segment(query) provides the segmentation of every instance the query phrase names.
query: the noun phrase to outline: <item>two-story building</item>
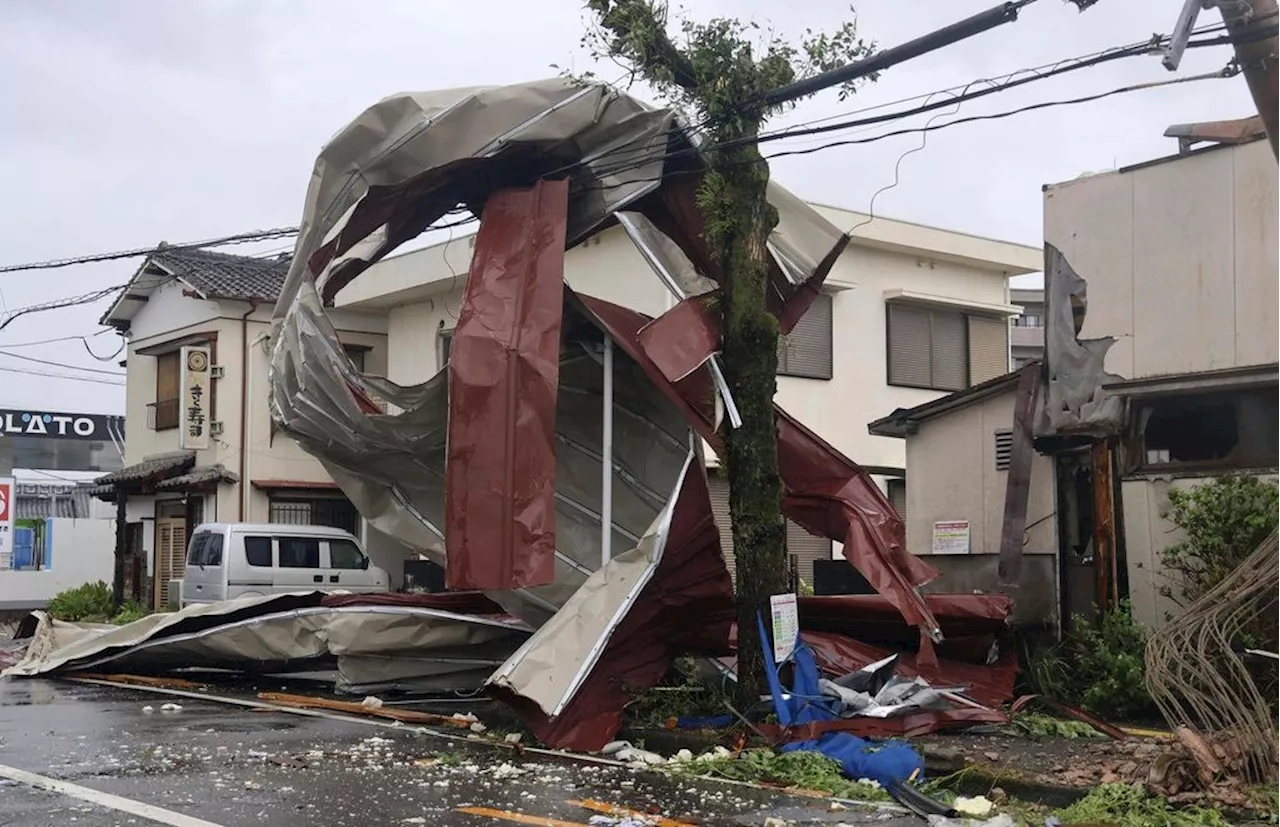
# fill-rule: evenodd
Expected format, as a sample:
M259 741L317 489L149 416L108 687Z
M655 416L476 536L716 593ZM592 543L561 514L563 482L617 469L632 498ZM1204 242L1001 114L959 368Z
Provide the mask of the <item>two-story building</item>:
M1010 339L1012 366L1018 368L1030 362L1042 359L1044 350L1044 325L1045 315L1044 292L1042 288L1013 288L1011 292L1011 302L1022 310L1012 321Z
M821 205L814 207L839 229L852 229L852 241L834 265L817 300L779 348L778 402L807 426L871 472L900 510L905 507L905 453L900 440L867 434L864 422L885 408L912 406L1006 373L1010 364L1009 320L1023 312L1010 302L1009 277L1040 271L1040 249ZM340 309L383 314L387 322L387 378L404 386L428 380L445 366L471 259L473 234L380 261L339 293L334 304ZM674 305L672 293L658 280L620 227L599 233L566 253L564 278L573 289L657 316ZM828 539L813 537L795 525L789 527L788 543L801 578L813 583L812 560L831 559L837 551ZM726 549L732 562L728 530L728 486L712 467L712 499Z
M365 530L363 520L317 461L273 427L266 400L267 363L272 311L288 269L288 258L240 256L208 251L160 248L146 259L101 319L127 339L125 467L98 479L95 494L117 504L117 530L126 552L127 591L161 606L169 600L169 581L183 577L186 538L197 524L208 521L320 524L342 527L364 538L372 557L396 576L405 550L387 537ZM386 316L356 311L340 311L333 315L349 355L358 368L376 376L386 374Z
M1160 554L1183 537L1169 519L1169 491L1232 472L1274 477L1277 465L1278 260L1276 160L1260 132L1250 141L1221 144L1045 187L1044 200L1046 278L1042 331L1045 352L1029 426L1035 449L1019 485L1009 485L1018 431L1019 378L1016 373L927 404L896 411L871 424L870 433L905 439L908 474L907 538L916 553L939 552L934 562L954 589L1002 589L997 577L999 551L1008 531L1021 551L1021 580L1015 584L1025 619L1068 622L1128 595L1138 621L1156 626L1177 609ZM1015 508L1006 509L1007 491L1021 492Z

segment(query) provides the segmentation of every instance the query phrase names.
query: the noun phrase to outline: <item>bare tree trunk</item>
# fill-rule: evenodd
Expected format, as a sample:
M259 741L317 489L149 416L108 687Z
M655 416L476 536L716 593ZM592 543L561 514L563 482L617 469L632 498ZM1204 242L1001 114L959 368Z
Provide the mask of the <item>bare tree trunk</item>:
M764 198L769 172L754 145L721 156L710 172L720 185L713 202L704 205L720 229L717 240L725 281L722 305L724 370L742 417L742 426L725 432L726 466L730 488L730 510L737 575L738 640L738 701L744 708L753 704L766 689L761 647L757 626L757 613L768 616L768 598L785 590L785 525L780 514L782 487L778 469L776 420L773 411L776 382L778 323L767 307L766 239L777 221L777 214Z

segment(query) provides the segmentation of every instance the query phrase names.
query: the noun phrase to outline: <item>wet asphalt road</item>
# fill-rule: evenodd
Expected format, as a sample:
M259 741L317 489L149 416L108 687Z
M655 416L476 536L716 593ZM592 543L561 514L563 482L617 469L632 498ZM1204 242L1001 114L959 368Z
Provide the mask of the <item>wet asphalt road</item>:
M0 679L0 764L226 826L327 827L382 825L504 825L518 822L460 812L462 807L481 807L586 825L594 813L573 802L590 799L705 825L762 825L769 815L799 824L877 823L886 827L921 823L912 819L859 811L832 812L826 803L779 796L753 789L536 756L516 756L508 751L441 739L402 728L373 727L365 723L250 710L217 703L168 698L145 692L39 680ZM0 827L149 825L157 822L75 798L0 779ZM162 703L181 702L181 712L160 712Z

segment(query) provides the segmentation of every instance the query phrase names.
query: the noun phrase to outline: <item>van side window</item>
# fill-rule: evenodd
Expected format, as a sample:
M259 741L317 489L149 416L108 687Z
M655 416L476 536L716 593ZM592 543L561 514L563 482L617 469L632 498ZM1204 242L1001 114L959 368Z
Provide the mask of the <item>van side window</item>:
M292 537L280 537L278 541L279 549L279 565L283 568L320 568L319 540L314 538Z
M253 536L245 536L244 541L246 560L250 566L261 567L269 567L273 566L272 553L272 541L271 537Z
M334 569L364 569L364 556L356 544L350 541L342 539L333 539L329 541L330 557L330 566Z

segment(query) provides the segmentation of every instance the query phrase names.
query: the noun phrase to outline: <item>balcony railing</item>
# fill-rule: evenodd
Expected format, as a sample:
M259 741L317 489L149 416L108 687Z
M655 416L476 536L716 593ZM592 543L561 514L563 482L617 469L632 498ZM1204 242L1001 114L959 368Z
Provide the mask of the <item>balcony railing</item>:
M175 399L154 402L147 406L147 423L150 430L160 431L178 428L180 416L180 400Z

